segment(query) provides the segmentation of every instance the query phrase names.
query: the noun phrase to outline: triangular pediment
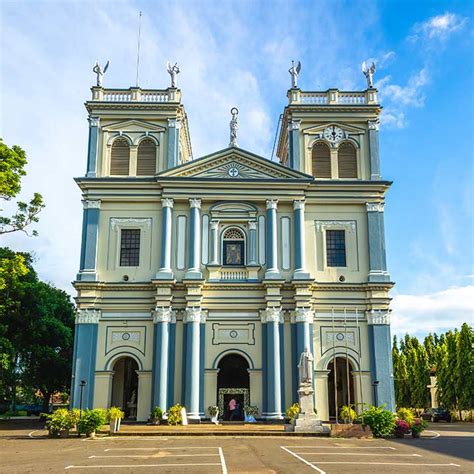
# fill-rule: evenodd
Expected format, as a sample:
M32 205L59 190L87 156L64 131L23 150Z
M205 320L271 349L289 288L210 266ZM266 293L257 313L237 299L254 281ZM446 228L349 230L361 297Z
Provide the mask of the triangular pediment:
M110 124L103 127L103 131L114 132L122 132L126 133L143 132L159 132L167 130L162 126L152 123L140 120L135 120L131 120L121 121Z
M312 179L312 177L303 173L288 168L242 149L234 147L231 147L171 169L161 173L160 176L169 177L189 177L207 179L241 179L245 180L252 179L258 180L281 179Z

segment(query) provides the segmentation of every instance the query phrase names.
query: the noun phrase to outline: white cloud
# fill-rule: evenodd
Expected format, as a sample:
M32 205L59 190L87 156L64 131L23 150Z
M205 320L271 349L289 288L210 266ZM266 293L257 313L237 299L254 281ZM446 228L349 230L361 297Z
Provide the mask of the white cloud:
M462 29L469 19L449 12L432 17L423 22L416 23L412 30L413 33L407 38L412 41L423 40L437 40L444 41L453 33Z
M392 303L392 316L391 321L393 334L402 335L406 333L421 336L430 332L435 332L439 333L458 328L465 322L474 325L474 285L454 287L442 291L426 294L417 295L413 294L395 294Z

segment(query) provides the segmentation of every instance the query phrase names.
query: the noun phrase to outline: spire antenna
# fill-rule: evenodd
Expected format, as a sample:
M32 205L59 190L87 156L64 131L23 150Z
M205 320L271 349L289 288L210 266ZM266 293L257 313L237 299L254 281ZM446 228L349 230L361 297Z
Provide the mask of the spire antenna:
M142 13L140 10L139 14L138 35L137 54L136 73L136 85L138 88L139 84L139 70L140 52L140 48L141 28L141 21Z

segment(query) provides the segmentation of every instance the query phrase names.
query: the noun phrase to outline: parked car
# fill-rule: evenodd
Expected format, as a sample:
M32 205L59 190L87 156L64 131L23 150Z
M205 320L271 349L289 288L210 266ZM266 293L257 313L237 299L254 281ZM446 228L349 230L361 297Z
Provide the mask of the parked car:
M450 422L451 420L451 416L449 411L443 408L429 408L425 410L426 411L422 414L422 418L429 421L434 422L443 421Z

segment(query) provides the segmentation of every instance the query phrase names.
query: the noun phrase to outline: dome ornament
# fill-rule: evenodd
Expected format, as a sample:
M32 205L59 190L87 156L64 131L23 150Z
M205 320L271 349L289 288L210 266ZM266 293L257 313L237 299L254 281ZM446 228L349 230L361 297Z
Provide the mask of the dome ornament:
M233 107L230 111L232 116L232 118L230 122L230 140L229 147L238 147L237 138L238 122L237 117L239 112L237 108Z

